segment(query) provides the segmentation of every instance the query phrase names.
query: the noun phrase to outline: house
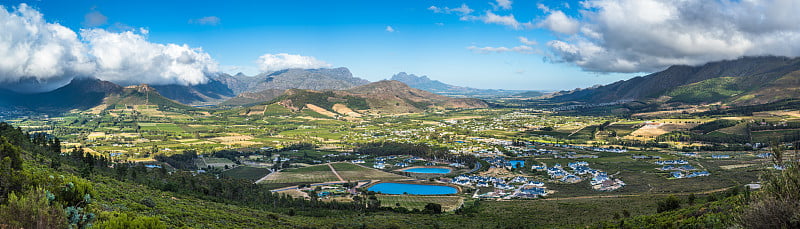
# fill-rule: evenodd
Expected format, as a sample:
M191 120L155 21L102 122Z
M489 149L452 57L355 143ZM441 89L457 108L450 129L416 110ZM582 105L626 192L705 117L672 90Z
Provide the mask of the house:
M692 170L696 170L696 168L690 165L685 165L678 167L679 170L688 171Z
M682 178L684 177L683 173L682 173L678 171L674 172L671 172L671 176L674 178Z
M576 183L581 181L582 179L580 177L570 174L571 175L564 176L564 177L560 179L560 181L568 183Z
M383 169L385 168L385 164L383 163L377 163L375 164L371 167L378 169Z
M394 164L394 166L401 167L406 167L409 165L406 163L401 163L403 162Z
M543 187L544 185L544 183L543 182L535 181L529 181L524 185L529 186Z
M732 157L729 155L712 155L712 158L715 159L728 159Z
M365 161L360 159L356 159L358 160L352 160L351 162L356 164L365 163Z
M525 183L527 182L527 178L519 176L516 177L509 182L511 183Z
M521 188L520 193L530 195L543 196L547 194L545 188L535 187L531 188L522 189Z

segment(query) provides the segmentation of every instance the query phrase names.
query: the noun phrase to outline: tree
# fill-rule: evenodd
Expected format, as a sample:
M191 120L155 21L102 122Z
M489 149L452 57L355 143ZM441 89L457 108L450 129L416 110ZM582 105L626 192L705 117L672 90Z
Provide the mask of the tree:
M437 214L442 213L442 208L441 204L435 203L427 203L423 211L424 212L431 214Z
M60 204L54 201L53 195L41 188L37 188L21 194L15 193L10 193L7 205L0 206L0 220L4 227L15 228L67 228L67 222L66 215Z
M800 167L797 162L792 161L784 170L777 173L767 173L761 192L755 194L749 204L740 216L740 223L746 228L800 228Z
M680 208L680 199L673 195L671 195L662 200L658 201L657 206L657 212L659 213L674 210Z

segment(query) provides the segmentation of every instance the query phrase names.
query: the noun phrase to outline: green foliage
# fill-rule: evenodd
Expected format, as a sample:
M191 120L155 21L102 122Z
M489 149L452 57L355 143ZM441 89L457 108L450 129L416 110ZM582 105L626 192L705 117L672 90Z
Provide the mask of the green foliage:
M99 228L110 229L160 229L167 228L167 225L165 223L154 217L140 216L136 217L125 213L115 212L106 212L101 214L99 218L99 222L95 226Z
M766 179L762 186L762 190L756 195L742 214L740 222L747 228L800 228L800 168L797 162L793 162L782 171L778 173L765 173Z
M679 102L690 103L713 102L723 100L744 92L743 86L738 83L738 79L734 77L718 77L687 85L681 86L666 94L673 98L668 101L671 102Z
M657 211L658 213L675 210L680 208L680 205L681 201L676 196L672 195L671 195L657 202Z
M429 203L425 205L423 212L424 212L432 214L438 214L442 213L442 208L441 204L435 203Z
M0 205L0 222L4 227L17 228L67 228L67 221L65 212L61 205L54 200L54 196L50 193L41 188L37 188L25 192L20 195L17 193L11 193L8 197L8 203L5 205Z
M737 120L722 119L718 119L713 121L701 124L691 129L691 130L695 131L699 131L703 133L704 134L709 133L713 131L737 125L740 122Z

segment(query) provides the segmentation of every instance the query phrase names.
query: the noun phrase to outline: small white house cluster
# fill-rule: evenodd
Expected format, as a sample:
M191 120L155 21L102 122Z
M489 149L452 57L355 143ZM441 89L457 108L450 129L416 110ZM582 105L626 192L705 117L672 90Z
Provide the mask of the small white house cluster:
M496 191L474 196L477 198L500 198L504 199L519 198L535 198L547 195L547 191L543 182L535 181L524 177L518 176L508 180L502 178L487 176L476 176L460 175L452 179L451 183L459 185L481 187L494 187Z
M684 178L690 178L704 176L708 176L711 174L707 171L691 172L687 172L685 173L681 171L674 171L676 172L672 172L671 175L674 178L679 178L677 179Z
M656 161L655 164L660 165L676 165L689 164L689 162L685 160L665 160L661 161Z

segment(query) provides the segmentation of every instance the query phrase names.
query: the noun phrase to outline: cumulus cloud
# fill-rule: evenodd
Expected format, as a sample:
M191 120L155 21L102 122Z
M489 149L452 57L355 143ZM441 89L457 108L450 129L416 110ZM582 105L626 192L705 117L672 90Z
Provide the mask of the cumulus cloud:
M130 31L119 33L110 32L100 29L82 30L81 34L84 40L88 42L89 52L96 59L97 69L95 77L124 85L139 84L143 83L159 85L175 84L186 85L202 84L207 82L207 74L217 72L217 64L209 55L199 48L192 48L187 45L149 43L142 35Z
M669 0L588 0L582 2L580 12L583 20L579 29L568 26L569 30L556 30L557 26L548 28L556 32L576 32L573 36L548 42L551 53L550 58L555 61L573 63L588 71L603 72L650 72L660 70L668 66L680 64L695 65L726 59L733 59L743 56L769 55L796 56L800 55L800 16L800 4L793 0L710 1L702 0L673 1Z
M476 17L471 15L471 13L475 11L468 6L469 5L463 4L459 7L455 8L451 8L447 7L441 8L436 6L432 6L427 9L430 10L434 12L434 13L455 14L460 16L460 20L471 20L475 18Z
M459 8L453 8L432 6L427 9L435 13L454 14L460 16L459 20L466 21L480 21L489 24L497 24L506 26L516 30L534 28L533 24L529 22L522 23L517 20L513 14L505 15L500 15L496 14L490 10L486 10L484 15L473 15L474 10L470 8L466 4L462 4ZM491 3L495 8L511 9L511 0L498 0L497 4Z
M190 24L194 24L207 25L215 26L220 24L221 20L219 17L213 16L206 16L208 17L204 17L195 19L190 19L189 22Z
M107 24L108 20L106 16L99 12L95 10L91 12L87 13L84 17L83 25L87 27L94 27L103 25Z
M574 34L578 32L580 24L577 20L570 17L561 11L555 10L544 10L550 13L544 20L539 22L537 26L546 28L552 31L557 32L563 34Z
M485 47L469 46L467 49L477 53L485 54L494 53L516 52L519 53L528 54L533 53L533 48L530 47L525 45L522 45L510 48L504 47L488 47L490 46Z
M93 71L94 65L86 53L84 47L78 38L75 32L56 23L49 23L44 20L43 15L25 4L22 4L10 11L5 6L0 6L0 31L4 31L0 37L0 85L8 89L23 92L35 92L48 91L64 85L74 77L88 75Z
M317 60L315 57L296 55L284 53L280 53L278 54L267 54L263 55L258 58L257 63L261 71L266 72L270 72L294 68L307 69L328 68L333 65L327 63L323 61Z
M519 41L524 44L527 45L537 45L538 43L534 40L529 40L528 38L520 36L519 38L518 36Z
M508 10L512 9L512 6L511 6L513 2L510 0L496 0L496 3L490 3L495 9L499 9Z
M395 32L395 29L391 26L386 26L385 31L387 32L391 32L389 33L394 32Z
M10 11L0 5L0 30L3 34L0 38L0 87L22 92L41 92L53 90L66 84L76 77L94 77L125 85L145 83L152 84L170 84L193 85L207 82L206 74L217 72L217 64L209 55L198 48L191 48L185 45L149 43L142 34L147 34L148 30L141 28L139 34L129 31L117 33L101 29L87 29L81 31L80 36L72 30L56 23L47 23L41 13L31 8L24 3Z
M519 29L528 28L532 27L532 24L528 22L526 23L521 23L515 18L513 14L508 15L504 16L498 15L490 11L486 11L486 14L478 18L485 23L490 24L497 24L507 26L514 29L519 30Z

